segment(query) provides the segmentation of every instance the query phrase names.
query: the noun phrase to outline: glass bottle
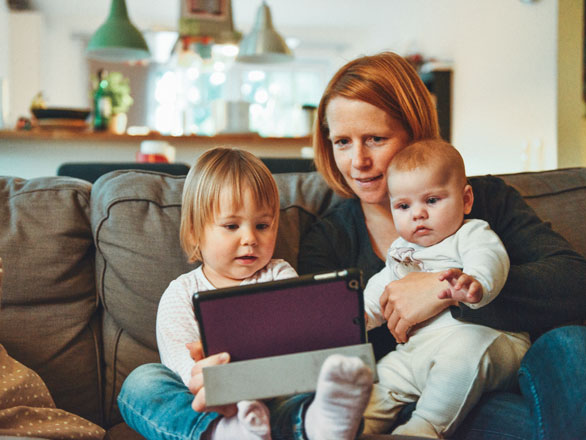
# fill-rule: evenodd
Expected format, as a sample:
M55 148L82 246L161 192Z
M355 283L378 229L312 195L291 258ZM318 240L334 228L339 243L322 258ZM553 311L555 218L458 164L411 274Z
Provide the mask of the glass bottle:
M93 129L96 131L103 131L107 129L112 113L112 100L109 92L108 91L108 82L104 70L100 69L98 72L98 84L93 96L94 110Z

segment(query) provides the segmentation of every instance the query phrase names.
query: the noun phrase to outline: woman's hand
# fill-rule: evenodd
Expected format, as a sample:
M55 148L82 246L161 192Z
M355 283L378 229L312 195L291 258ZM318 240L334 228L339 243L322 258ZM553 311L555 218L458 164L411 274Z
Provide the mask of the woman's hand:
M206 408L205 396L205 392L203 380L203 368L209 366L224 364L229 362L230 358L228 353L220 353L204 358L203 353L203 349L200 341L186 344L192 359L196 362L191 372L191 378L188 387L191 393L195 396L192 403L192 407L196 412L210 411L214 411L219 413L226 417L234 416L237 411L236 405L228 405L211 408Z
M441 299L437 296L445 290L447 282L438 280L438 274L431 272L411 272L401 279L392 282L387 285L380 299L381 308L389 329L398 343L407 342L409 330L414 326L435 316L451 305L457 305L457 301L450 299Z

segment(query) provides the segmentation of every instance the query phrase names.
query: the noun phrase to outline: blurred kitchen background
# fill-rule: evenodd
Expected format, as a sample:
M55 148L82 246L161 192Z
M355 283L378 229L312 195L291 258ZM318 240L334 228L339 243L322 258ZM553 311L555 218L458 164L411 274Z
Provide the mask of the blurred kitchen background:
M3 130L13 129L19 116L29 116L31 100L39 90L51 107L91 108L91 79L99 69L122 72L130 81L134 103L128 112L128 128L144 127L170 136L203 135L248 131L267 137L306 137L311 127L312 110L317 104L329 78L342 64L358 56L388 50L422 59L422 72L446 69L451 72L451 140L465 156L469 174L516 172L526 170L586 165L586 125L584 114L584 0L267 0L274 25L295 55L290 62L253 64L236 62L237 44L208 44L178 39L183 0L126 0L130 20L142 31L152 55L150 62L116 63L88 60L84 52L92 33L107 19L110 0L10 0L0 3L0 68ZM233 32L245 35L252 29L261 0L231 0Z

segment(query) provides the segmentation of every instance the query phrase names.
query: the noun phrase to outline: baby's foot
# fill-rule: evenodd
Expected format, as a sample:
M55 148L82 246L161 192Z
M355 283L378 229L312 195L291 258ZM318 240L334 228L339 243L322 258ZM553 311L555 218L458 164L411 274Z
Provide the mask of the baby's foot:
M209 440L230 440L234 439L251 440L271 440L270 423L269 411L265 404L259 401L242 401L237 404L238 411L236 415L232 417L226 417L219 419L209 436Z
M314 400L308 408L305 419L305 429L310 440L351 440L355 438L364 411L369 399L372 387L373 377L372 371L357 357L351 357L335 354L327 358L321 369Z

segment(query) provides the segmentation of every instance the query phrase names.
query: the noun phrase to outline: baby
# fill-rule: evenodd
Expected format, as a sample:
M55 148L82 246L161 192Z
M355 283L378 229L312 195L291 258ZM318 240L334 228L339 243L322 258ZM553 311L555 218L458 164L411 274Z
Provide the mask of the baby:
M399 238L394 241L388 251L385 268L370 279L364 291L368 330L385 323L379 300L387 284L413 271L437 272L440 281L446 281L446 288L438 295L442 299L462 302L472 308L484 307L497 296L506 280L509 268L509 259L503 244L487 223L481 220L465 220L464 216L471 212L474 198L472 188L467 182L463 160L454 146L440 140L423 140L404 148L393 159L387 172L392 215ZM505 388L513 384L522 358L530 344L528 335L504 332L478 325L457 321L447 309L435 317L412 328L409 333L409 340L381 359L377 365L379 383L375 384L365 415L365 433L386 433L392 428L402 406L412 402L418 402L409 421L393 430L393 434L440 438L450 435L485 391Z

